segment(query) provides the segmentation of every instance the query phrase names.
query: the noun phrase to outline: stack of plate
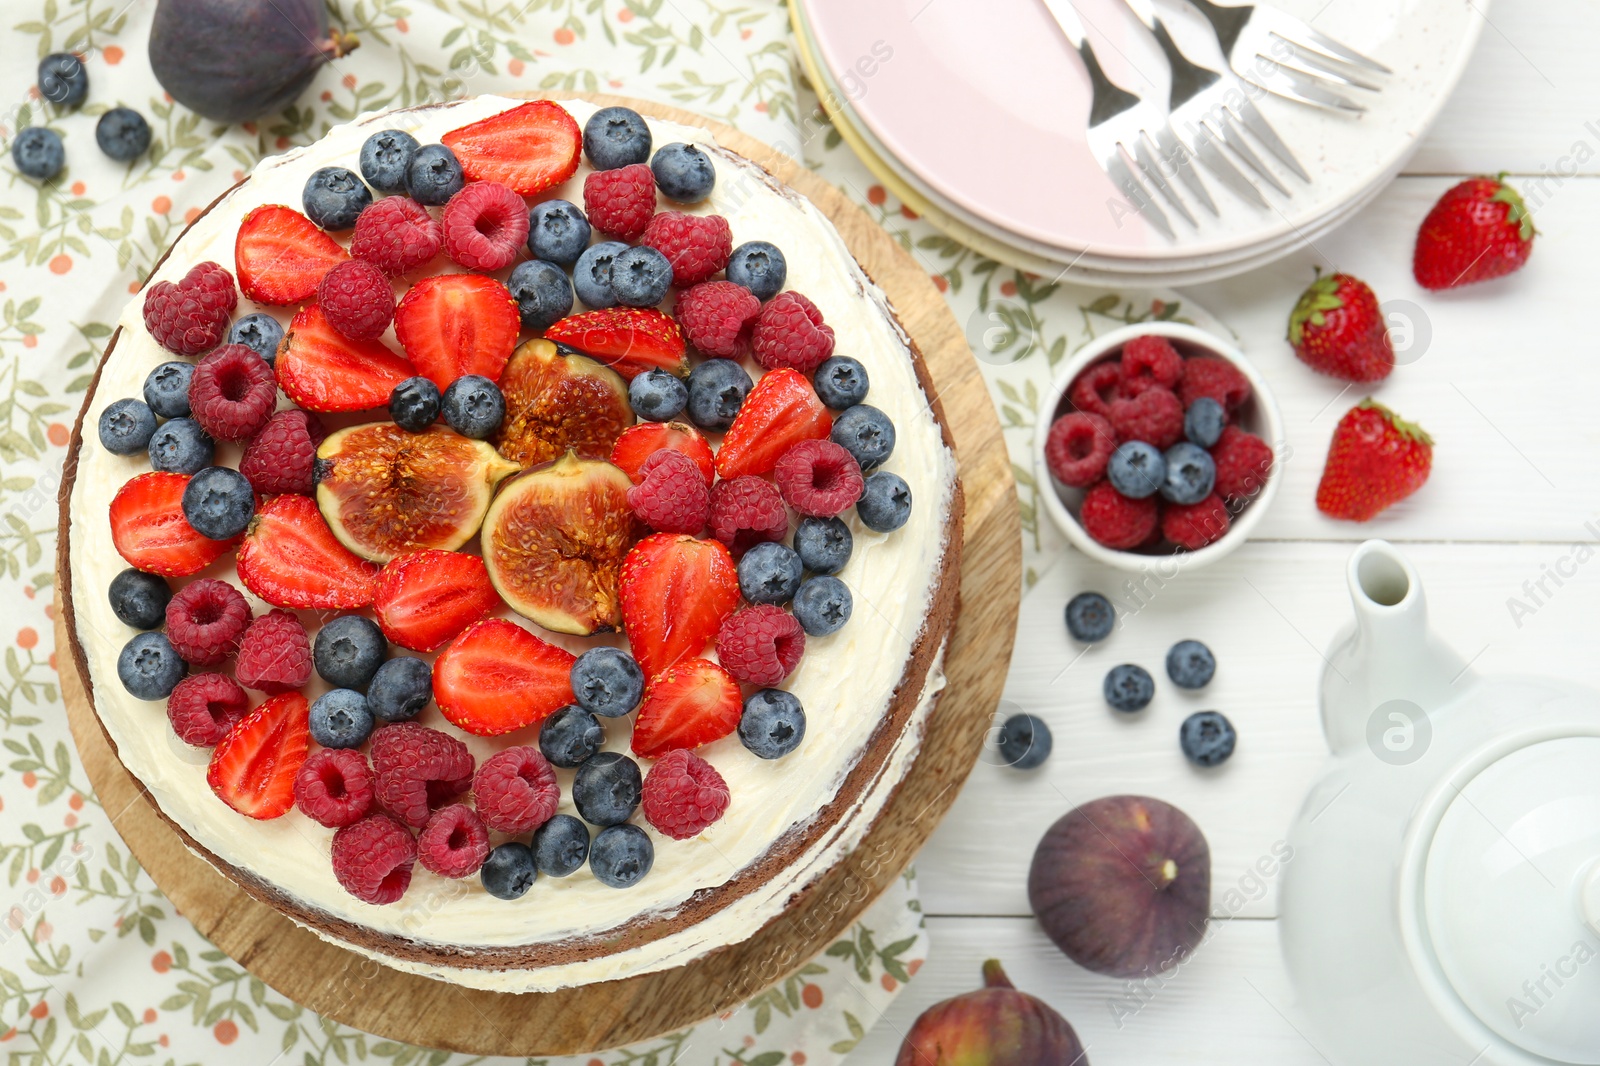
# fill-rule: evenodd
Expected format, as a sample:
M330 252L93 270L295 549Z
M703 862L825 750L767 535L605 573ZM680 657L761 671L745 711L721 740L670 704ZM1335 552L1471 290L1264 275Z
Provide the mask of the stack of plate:
M790 0L798 53L836 129L886 187L935 225L982 254L1038 274L1109 286L1185 285L1249 271L1306 246L1353 215L1398 174L1462 73L1484 19L1473 5L1451 0L1275 0L1275 5L1392 69L1377 91L1344 90L1367 108L1361 114L1323 110L1252 90L1253 100L1311 177L1305 182L1254 143L1289 195L1256 180L1268 207L1247 202L1199 167L1218 214L1212 215L1179 188L1197 222L1189 225L1158 198L1177 236L1170 239L1131 209L1088 151L1085 130L1091 88L1084 66L1040 0ZM1115 83L1151 102L1167 100L1168 67L1154 41L1121 0L1078 0L1077 7L1105 71ZM1201 66L1227 70L1213 33L1182 0L1163 0L1161 12L1183 52Z

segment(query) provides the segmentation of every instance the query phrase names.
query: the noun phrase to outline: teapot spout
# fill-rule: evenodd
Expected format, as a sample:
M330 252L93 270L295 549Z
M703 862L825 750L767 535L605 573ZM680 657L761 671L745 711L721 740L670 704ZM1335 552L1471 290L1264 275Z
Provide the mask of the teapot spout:
M1338 756L1361 745L1381 744L1392 755L1404 755L1398 748L1416 737L1424 718L1472 682L1466 662L1429 632L1424 590L1414 566L1387 541L1366 541L1353 552L1347 564L1347 580L1355 615L1355 625L1331 649L1323 675L1320 700L1323 728L1331 750ZM1383 758L1387 752L1373 749Z

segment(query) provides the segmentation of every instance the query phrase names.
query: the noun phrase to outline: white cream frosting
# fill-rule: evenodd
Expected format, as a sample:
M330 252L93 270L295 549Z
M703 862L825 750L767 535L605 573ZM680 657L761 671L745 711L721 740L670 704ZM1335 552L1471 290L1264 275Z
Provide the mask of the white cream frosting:
M265 823L245 819L216 799L205 782L209 750L189 748L173 736L161 703L135 700L116 678L117 653L134 632L114 617L105 594L111 578L127 565L115 551L106 518L111 498L128 479L149 469L145 456L119 457L102 448L93 429L103 408L121 397L139 396L146 373L169 358L142 327L142 295L131 301L120 321L121 333L90 405L72 501L71 574L79 637L86 652L97 710L127 768L144 784L166 815L208 851L306 906L386 934L465 950L556 942L604 932L650 916L669 915L697 891L718 887L765 856L784 835L804 825L832 801L885 714L926 617L942 559L956 464L917 380L904 337L885 311L886 303L817 208L732 154L715 150L716 189L696 211L726 216L736 244L758 238L779 245L788 260L788 287L811 297L837 334L836 352L860 359L872 380L868 401L886 412L896 425L898 444L886 467L907 480L915 500L910 522L892 534L870 532L849 514L856 547L841 577L854 594L852 621L831 637L813 639L786 685L806 707L808 736L798 751L778 761L760 761L731 736L699 750L727 780L733 799L723 819L686 842L664 838L635 816L656 845L654 869L630 890L608 889L585 869L565 879L541 878L522 900L495 900L473 879L451 882L417 867L410 888L399 903L381 907L358 902L337 884L328 858L332 833L295 811ZM722 946L746 939L785 909L794 892L836 864L861 838L911 764L942 677L936 663L917 707L880 773L858 796L853 810L767 882L705 919L645 945L556 966L509 970L423 965L360 949L390 965L466 985L512 992L547 990L677 967ZM234 237L244 213L265 202L297 206L306 177L323 165L355 166L360 144L375 128L406 128L422 142L521 102L487 95L429 109L365 116L307 147L269 159L186 233L152 280L176 280L198 262L212 260L232 269ZM650 119L656 146L676 140L715 145L707 131ZM492 740L464 737L478 759L510 742L533 743L535 730ZM610 720L606 748L626 752L630 730L622 720ZM543 195L579 201L587 166L565 184ZM205 574L238 584L231 553ZM431 704L418 721L458 735ZM557 771L563 790L561 810L572 814L569 771ZM243 298L237 315L266 309L286 322L292 309L256 308ZM546 633L516 618L550 640L581 651L585 642ZM580 126L595 105L566 101ZM220 447L217 462L234 465L238 450ZM246 593L258 614L268 606ZM300 612L313 631L319 618Z

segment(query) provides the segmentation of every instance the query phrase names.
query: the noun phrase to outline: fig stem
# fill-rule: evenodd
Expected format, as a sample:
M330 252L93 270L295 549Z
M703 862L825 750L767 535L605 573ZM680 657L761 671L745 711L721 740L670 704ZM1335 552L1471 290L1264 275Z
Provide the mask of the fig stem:
M1158 872L1160 883L1159 887L1164 888L1178 878L1178 867L1175 860L1169 858L1163 861Z
M330 30L329 38L319 46L319 50L330 60L341 58L357 49L360 43L358 38L339 29L335 28Z
M995 959L990 959L983 962L982 971L986 988L1001 988L1014 990L1014 986L1005 973L999 960Z

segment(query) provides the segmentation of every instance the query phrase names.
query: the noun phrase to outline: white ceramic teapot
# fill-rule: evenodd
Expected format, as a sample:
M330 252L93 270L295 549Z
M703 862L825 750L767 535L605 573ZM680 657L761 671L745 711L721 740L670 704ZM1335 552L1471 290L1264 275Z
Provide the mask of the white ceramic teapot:
M1354 551L1346 570L1357 622L1329 653L1321 689L1321 715L1333 759L1290 830L1293 855L1283 874L1280 929L1285 957L1317 1050L1338 1066L1543 1066L1600 1063L1600 692L1534 678L1483 679L1428 632L1425 600L1416 570L1389 543L1371 540Z

